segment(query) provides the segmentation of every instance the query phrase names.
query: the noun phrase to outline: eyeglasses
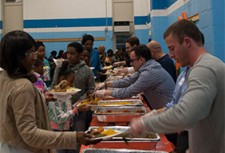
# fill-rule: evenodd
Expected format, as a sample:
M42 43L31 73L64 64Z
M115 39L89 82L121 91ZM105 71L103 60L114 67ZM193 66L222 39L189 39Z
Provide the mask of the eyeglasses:
M134 58L136 59L130 59L131 64L132 63L136 60L139 60L139 58Z
M32 50L27 50L29 51L25 52L25 56L32 56L36 55L38 51Z

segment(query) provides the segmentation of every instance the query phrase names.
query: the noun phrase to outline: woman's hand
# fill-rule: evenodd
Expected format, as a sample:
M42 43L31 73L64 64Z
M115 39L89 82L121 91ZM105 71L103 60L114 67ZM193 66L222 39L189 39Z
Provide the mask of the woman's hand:
M45 92L44 94L46 102L53 101L57 100L53 98L53 95L48 92Z
M88 134L84 132L79 131L78 133L77 131L77 142L84 145L96 144L100 142L101 141L103 140L101 139L90 139L94 137L92 136L94 135Z

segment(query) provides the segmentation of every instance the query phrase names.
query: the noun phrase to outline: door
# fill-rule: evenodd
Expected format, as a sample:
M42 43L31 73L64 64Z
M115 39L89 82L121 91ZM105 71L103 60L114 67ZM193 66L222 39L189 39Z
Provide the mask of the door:
M134 21L133 0L113 0L113 6L112 4L113 10L113 24L114 50L116 49L123 48L125 47L125 43L126 39L130 37L133 33L134 32L133 25Z

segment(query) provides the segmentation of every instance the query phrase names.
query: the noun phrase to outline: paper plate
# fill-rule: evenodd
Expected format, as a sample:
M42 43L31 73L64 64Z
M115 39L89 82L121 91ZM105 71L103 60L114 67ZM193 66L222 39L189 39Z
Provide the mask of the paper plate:
M106 136L96 137L90 139L94 140L100 139L105 140L111 140L112 138L121 134L125 132L124 131L119 129L114 129L109 126L108 127L106 126L102 128L105 130L113 129L116 133L117 132L118 133ZM85 132L88 133L93 129L97 129L99 127L97 126L93 126L89 127L88 131Z
M50 91L50 94L55 95L61 96L60 95L62 96L69 95L77 94L76 93L80 91L81 91L81 89L75 88L71 91L65 92L58 92Z
M90 67L91 70L95 69L95 67Z
M110 66L106 66L102 67L102 70L108 70L113 68L113 66L111 64Z

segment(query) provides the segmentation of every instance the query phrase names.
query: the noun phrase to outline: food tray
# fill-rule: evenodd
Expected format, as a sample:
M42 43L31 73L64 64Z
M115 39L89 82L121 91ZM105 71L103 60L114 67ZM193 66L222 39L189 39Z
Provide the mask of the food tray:
M83 149L82 152L83 153L168 153L163 151L147 150L143 150L127 149L112 149L104 148L106 149L91 148L85 148L87 149Z
M99 122L130 122L130 120L136 117L139 117L147 113L146 108L142 106L130 107L122 106L124 107L99 107L95 110L94 114L96 115Z
M133 141L157 141L155 142L160 141L160 136L156 133L152 133L146 134L146 137L132 137L132 139L129 135L128 131L130 127L128 126L114 126L113 128L113 126L110 128L117 130L122 131L124 132L112 138L113 140L118 141L123 141L123 137L127 138L126 139L126 140Z
M98 102L98 106L108 106L106 107L111 106L117 106L115 107L122 106L138 106L143 105L142 101L139 99L123 99L119 100L102 100Z
M119 128L115 128L112 126L93 126L89 127L87 131L86 132L86 133L90 133L92 130L96 130L100 127L104 129L105 131L108 130L114 130L112 131L117 132L110 135L106 135L102 136L104 135L97 136L93 138L90 139L99 139L101 138L103 140L111 140L113 137L121 134L124 133L124 129Z
M113 136L109 141L124 141L123 138L124 136L128 142L142 141L151 142L156 142L160 141L160 136L156 133L146 134L146 137L140 137L136 138L132 137L133 138L127 137L128 135L128 131L130 127L128 126L102 126L103 129L111 129L115 131L119 132L119 134ZM93 130L91 129L96 129L100 127L98 126L93 126L89 127L89 128L87 132ZM149 137L150 136L152 137Z
M84 105L92 107L91 108L91 109L93 112L97 109L98 105L97 106L98 101L95 105L95 103L88 102L88 101L86 98L85 100L81 100L77 105L78 106Z
M141 114L143 115L147 113L146 108L143 106L130 106L114 107L109 107L111 106L105 107L101 107L99 106L94 113L97 115L132 115Z

